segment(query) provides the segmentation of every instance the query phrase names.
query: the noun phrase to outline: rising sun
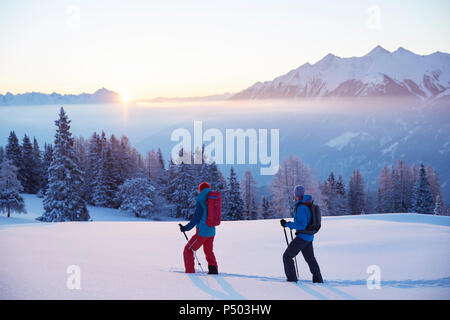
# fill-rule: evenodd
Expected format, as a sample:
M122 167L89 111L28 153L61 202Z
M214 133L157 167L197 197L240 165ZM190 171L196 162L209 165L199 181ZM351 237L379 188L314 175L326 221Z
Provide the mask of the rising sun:
M131 96L128 92L122 92L120 95L120 97L123 103L127 103L131 101L132 97Z

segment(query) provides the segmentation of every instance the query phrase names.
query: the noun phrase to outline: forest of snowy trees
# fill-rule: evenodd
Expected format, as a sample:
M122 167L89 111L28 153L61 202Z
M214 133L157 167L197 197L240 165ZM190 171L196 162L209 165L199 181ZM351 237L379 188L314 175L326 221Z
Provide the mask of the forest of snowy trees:
M180 149L180 158L165 160L160 149L150 151L143 157L131 144L126 136L117 137L113 134L109 136L104 132L94 132L89 138L73 137L70 131L70 120L62 107L56 125L56 132L53 144L44 144L42 151L36 139L25 135L20 143L14 131L10 132L6 147L0 147L0 212L26 212L20 192L35 194L44 198L44 213L39 219L43 221L85 221L90 219L87 205L120 209L134 213L137 217L150 218L171 217L189 219L195 209L195 198L198 194L198 184L203 181L210 183L212 189L220 191L223 196L223 220L264 219L291 216L294 204L292 191L295 185L301 184L321 207L322 215L354 215L376 213L411 212L442 215L447 215L437 173L431 166L413 164L409 166L400 159L393 167L383 166L378 179L378 189L371 193L359 170L354 171L347 184L340 174L337 178L332 171L326 180L321 182L316 179L311 168L293 155L282 162L269 187L263 193L258 187L250 170L245 171L240 182L233 166L226 178L215 163L204 159L203 164L185 164L179 159L203 157L203 152L198 150L194 153Z

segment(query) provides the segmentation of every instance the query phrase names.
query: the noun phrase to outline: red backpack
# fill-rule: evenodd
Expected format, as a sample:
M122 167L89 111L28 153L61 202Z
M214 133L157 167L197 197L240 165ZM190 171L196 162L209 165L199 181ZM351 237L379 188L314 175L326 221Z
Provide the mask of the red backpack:
M221 219L221 210L222 206L221 197L221 193L217 191L212 191L208 194L206 202L207 206L207 216L206 225L210 227L214 227L220 225Z

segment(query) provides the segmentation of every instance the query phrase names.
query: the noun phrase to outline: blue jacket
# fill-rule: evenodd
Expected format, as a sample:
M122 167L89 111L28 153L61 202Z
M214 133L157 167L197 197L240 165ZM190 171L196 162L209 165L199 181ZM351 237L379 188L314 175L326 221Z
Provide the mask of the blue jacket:
M185 231L190 231L195 225L198 229L198 235L204 237L208 237L215 236L215 227L210 227L206 225L207 215L207 207L206 203L207 197L211 190L210 188L204 188L200 193L196 199L196 208L193 217L189 223L184 227Z
M294 213L294 222L286 222L286 227L289 227L291 229L304 230L311 221L311 212L309 208L305 205L299 205ZM300 233L296 236L306 241L313 241L315 235L304 234ZM303 195L303 202L297 201L296 203L309 202L313 201L311 195Z

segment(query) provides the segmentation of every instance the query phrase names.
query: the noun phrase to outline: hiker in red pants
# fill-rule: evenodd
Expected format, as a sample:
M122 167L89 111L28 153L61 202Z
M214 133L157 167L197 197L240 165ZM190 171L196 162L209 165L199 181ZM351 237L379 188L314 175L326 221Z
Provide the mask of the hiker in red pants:
M196 234L190 239L185 247L183 252L185 268L185 273L195 273L194 262L194 251L198 250L203 245L205 256L208 263L208 274L218 274L218 268L216 259L213 250L213 244L215 233L215 227L208 226L206 222L208 213L207 202L208 196L211 192L210 185L206 182L202 182L199 186L199 191L200 193L196 200L196 208L192 220L185 226L180 225L181 232L189 231L196 225Z

